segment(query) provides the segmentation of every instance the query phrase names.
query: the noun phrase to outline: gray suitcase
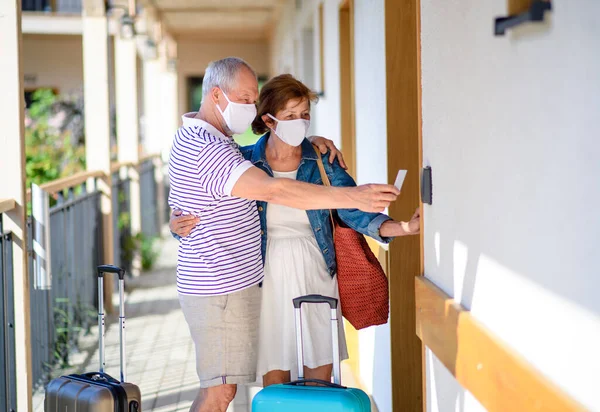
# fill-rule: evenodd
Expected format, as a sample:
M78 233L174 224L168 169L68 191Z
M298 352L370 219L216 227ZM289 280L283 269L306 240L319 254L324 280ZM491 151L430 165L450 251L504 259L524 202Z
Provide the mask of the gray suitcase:
M92 372L79 375L75 374L60 377L51 381L46 388L44 410L48 412L63 412L67 411L88 412L136 412L141 411L141 395L139 386L126 382L125 340L124 289L124 270L112 265L98 266L98 293L99 311L98 315L99 331L99 351L100 367L99 372ZM119 278L119 287L120 307L119 311L120 331L120 382L104 372L105 362L104 344L105 328L105 320L103 296L103 281L104 273L116 273Z

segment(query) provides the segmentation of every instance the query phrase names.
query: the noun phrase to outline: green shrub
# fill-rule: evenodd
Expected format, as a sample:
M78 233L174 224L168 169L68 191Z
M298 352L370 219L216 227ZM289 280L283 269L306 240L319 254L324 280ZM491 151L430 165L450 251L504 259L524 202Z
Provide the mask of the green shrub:
M55 298L54 307L53 306L55 332L54 351L54 357L53 361L57 363L60 368L66 368L70 366L69 359L69 354L72 347L76 345L77 339L80 333L84 332L89 333L90 327L94 322L94 319L97 315L95 308L78 302L74 303L68 298ZM46 365L48 368L52 365Z
M159 252L156 247L156 242L158 238L154 237L147 237L141 234L141 249L142 269L145 271L151 270L156 262L159 255Z
M142 271L148 271L153 268L159 256L159 251L157 248L156 243L159 237L148 237L141 233L134 236L128 233L123 238L121 242L122 252L122 257L123 261L132 261L133 257L136 252L139 252L141 256Z

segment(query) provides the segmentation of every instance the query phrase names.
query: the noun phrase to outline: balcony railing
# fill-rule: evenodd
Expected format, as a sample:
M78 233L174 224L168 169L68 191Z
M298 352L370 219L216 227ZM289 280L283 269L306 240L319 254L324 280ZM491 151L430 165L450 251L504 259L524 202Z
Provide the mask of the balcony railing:
M16 371L15 350L14 305L13 265L12 234L10 231L4 231L2 223L2 213L14 208L14 201L10 207L11 202L5 201L0 203L0 273L2 277L0 281L0 322L2 322L2 327L0 327L0 410L16 412Z
M68 13L80 14L82 11L82 0L22 0L22 11L43 12Z
M37 290L33 288L34 280L33 259L31 253L29 261L30 283L32 370L32 379L35 385L46 382L52 369L55 364L67 365L69 353L76 344L79 334L87 331L95 323L97 288L94 275L96 266L102 263L102 219L100 207L101 192L96 187L97 176L82 174L72 183L66 182L67 186L53 193L56 197L56 203L50 210L50 228L52 285L50 290ZM93 183L90 192L85 182L89 178Z

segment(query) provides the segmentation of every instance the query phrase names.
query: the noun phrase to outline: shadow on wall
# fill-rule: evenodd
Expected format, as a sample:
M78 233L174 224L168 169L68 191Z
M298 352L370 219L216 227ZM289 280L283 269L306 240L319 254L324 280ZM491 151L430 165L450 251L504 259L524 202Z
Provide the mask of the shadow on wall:
M477 274L477 269L481 254L477 248L464 246L453 238L448 236L444 236L437 232L433 237L425 235L425 251L437 251L435 273L452 273L451 283L444 291L467 309L471 309L474 293ZM433 353L431 350L427 349L425 361L427 366L427 386L431 389L427 391L427 405L431 405L428 409L441 412L463 412L465 408L465 401L466 391L454 378L450 372ZM444 382L444 385L436 385L436 382ZM462 279L458 278L456 274L462 274ZM436 395L436 399L432 399L432 394ZM456 360L458 348L454 348L456 352Z
M435 356L429 349L425 360L428 366L427 386L432 389L427 391L427 397L426 401L428 406L428 410L443 412L465 412L465 401L466 391L454 378L447 369ZM444 382L444 385L437 385L436 382ZM446 383L451 381L451 385ZM481 411L485 410L482 406ZM435 393L435 398L432 397Z

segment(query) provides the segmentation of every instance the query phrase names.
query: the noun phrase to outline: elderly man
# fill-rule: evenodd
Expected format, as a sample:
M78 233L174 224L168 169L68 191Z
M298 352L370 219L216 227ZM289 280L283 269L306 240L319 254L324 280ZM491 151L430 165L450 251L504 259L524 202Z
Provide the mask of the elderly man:
M195 345L197 369L201 390L192 407L192 411L225 411L236 394L236 385L254 382L256 378L256 347L261 298L259 284L263 277L261 253L261 230L255 200L262 200L300 209L356 208L366 211L382 211L400 192L390 185L367 185L355 187L329 187L309 184L289 179L275 179L245 160L231 136L245 131L256 116L255 102L258 96L258 87L255 73L247 63L237 58L228 58L210 63L205 73L203 84L203 98L200 111L183 115L183 125L175 134L169 165L170 191L169 202L171 208L201 219L202 224L178 244L177 285L181 305Z

